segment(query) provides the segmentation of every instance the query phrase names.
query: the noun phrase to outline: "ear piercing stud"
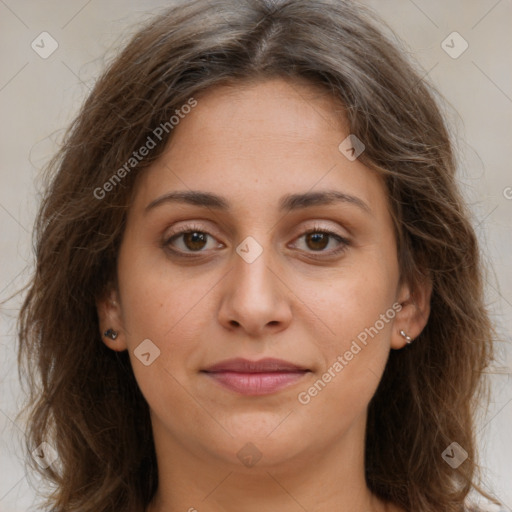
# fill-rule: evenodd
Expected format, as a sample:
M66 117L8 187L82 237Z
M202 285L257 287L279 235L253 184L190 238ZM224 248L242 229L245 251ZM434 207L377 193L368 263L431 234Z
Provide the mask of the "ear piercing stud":
M411 337L406 334L404 330L400 330L400 335L406 340L407 344L411 344L413 340L412 339Z
M104 332L104 336L113 340L115 340L118 336L118 332L110 328Z

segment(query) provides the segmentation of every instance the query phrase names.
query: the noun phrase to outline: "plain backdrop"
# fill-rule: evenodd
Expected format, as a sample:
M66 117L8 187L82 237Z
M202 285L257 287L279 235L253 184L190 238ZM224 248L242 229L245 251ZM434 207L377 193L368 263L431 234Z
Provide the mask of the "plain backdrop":
M460 180L473 212L485 259L492 267L487 279L487 302L498 328L498 359L492 370L493 397L489 410L482 418L477 435L488 488L512 511L512 351L511 347L512 317L512 184L511 162L512 76L510 53L512 49L512 0L361 0L364 4L374 8L403 41L409 54L424 70L424 79L434 84L445 98L445 112L453 134L460 161ZM171 3L163 0L46 0L0 0L0 110L1 114L0 189L0 301L4 301L25 283L32 268L31 229L39 200L41 170L55 151L62 134L91 88L105 61L105 54L111 55L141 22ZM28 481L38 482L26 472L22 442L24 426L16 417L23 400L17 374L15 323L21 297L15 297L0 306L0 512L21 512L33 509L35 494ZM45 52L58 43L57 49L45 59L30 46L45 36Z

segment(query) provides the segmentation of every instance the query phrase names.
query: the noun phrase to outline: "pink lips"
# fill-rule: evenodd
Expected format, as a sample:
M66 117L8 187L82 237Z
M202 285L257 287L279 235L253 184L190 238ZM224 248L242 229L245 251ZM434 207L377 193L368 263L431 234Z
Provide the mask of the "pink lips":
M293 384L301 379L309 370L283 360L270 358L263 359L259 361L252 361L240 358L236 358L220 362L203 370L209 377L213 379L221 385L240 394L258 396L273 393L288 386Z

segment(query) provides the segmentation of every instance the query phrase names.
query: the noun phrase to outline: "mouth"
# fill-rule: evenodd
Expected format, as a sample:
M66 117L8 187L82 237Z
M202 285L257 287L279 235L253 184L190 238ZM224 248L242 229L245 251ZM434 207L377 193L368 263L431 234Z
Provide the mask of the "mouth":
M283 360L268 358L257 361L251 361L246 359L238 358L223 361L200 371L214 381L225 388L243 395L255 396L271 394L288 387L302 380L306 374L312 371L308 369Z

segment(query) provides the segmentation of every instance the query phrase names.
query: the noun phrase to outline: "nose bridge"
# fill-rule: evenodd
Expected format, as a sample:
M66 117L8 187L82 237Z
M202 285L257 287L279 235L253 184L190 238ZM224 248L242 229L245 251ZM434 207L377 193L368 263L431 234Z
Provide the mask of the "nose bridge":
M270 268L275 265L276 259L272 253L273 249L267 236L262 244L253 237L247 237L237 246L233 261L234 266L223 297L220 312L220 322L231 328L239 326L252 334L260 333L270 326L274 328L282 328L287 325L291 318L290 308L285 291L274 273ZM263 234L259 239L264 239Z
M260 304L273 301L273 297L277 290L274 282L275 276L268 268L272 263L272 249L269 242L265 243L265 247L258 242L252 237L248 237L237 247L235 260L234 277L236 285L236 289L239 300L243 300L244 296L250 297L253 299L259 299Z

